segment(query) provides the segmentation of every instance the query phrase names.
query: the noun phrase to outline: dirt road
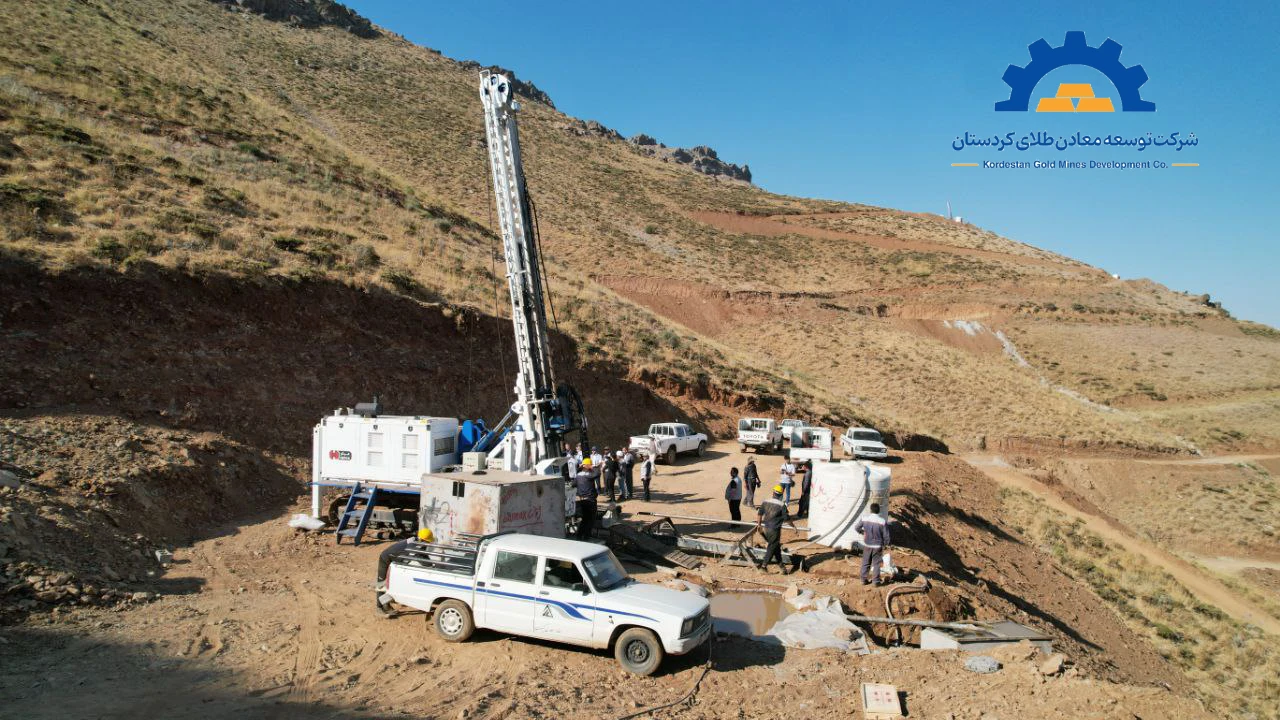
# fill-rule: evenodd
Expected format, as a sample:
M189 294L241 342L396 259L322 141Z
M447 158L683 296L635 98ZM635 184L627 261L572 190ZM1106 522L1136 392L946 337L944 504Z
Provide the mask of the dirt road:
M1084 511L1067 502L1057 492L1030 476L1011 466L997 455L968 455L965 460L998 483L1028 492L1066 516L1080 519L1093 532L1154 564L1170 574L1190 592L1202 601L1212 604L1238 620L1253 624L1274 635L1280 635L1280 621L1241 597L1234 591L1188 562L1115 526L1105 518ZM1186 462L1204 462L1203 458Z

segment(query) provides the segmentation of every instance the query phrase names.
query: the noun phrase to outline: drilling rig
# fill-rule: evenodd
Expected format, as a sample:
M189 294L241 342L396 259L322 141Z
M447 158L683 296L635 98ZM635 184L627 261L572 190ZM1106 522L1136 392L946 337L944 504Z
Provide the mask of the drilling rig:
M328 518L337 528L337 540L350 536L357 544L365 530L372 527L405 531L418 523L425 478L453 471L483 469L536 476L560 475L566 461L560 445L573 435L588 447L586 416L579 393L569 384L556 382L548 325L549 292L544 274L536 217L522 168L517 118L519 103L514 99L512 84L505 75L482 71L480 78L480 96L483 104L489 162L506 270L517 370L514 387L515 398L504 418L491 428L482 421L440 417L382 415L378 401L339 409L319 422L313 433L312 516L321 518L321 488L341 488L329 507Z
M556 471L552 463L562 457L560 445L567 434L577 431L584 446L588 445L586 418L580 396L571 385L556 382L548 336L548 291L543 274L537 227L523 172L516 115L520 107L514 98L512 85L506 75L481 72L480 94L484 107L489 162L506 267L518 368L514 390L517 398L502 421L478 440L473 450L488 453L488 467L518 472L532 470L543 475Z

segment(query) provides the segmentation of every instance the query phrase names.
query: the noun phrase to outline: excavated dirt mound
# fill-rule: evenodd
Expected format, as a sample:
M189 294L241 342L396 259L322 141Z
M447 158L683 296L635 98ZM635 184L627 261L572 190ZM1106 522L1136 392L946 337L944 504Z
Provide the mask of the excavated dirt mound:
M206 536L208 529L234 519L276 514L301 493L305 469L298 459L262 451L211 433L195 434L142 425L107 416L74 415L70 416L0 418L0 466L16 486L0 487L0 580L5 601L0 607L0 622L16 620L31 611L49 605L115 605L146 600L176 589L161 579L163 552Z

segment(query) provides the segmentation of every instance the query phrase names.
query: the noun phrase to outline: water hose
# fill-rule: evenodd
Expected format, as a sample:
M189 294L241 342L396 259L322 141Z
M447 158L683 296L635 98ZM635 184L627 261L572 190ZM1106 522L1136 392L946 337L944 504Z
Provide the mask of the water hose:
M647 715L688 702L691 706L694 697L699 689L701 683L712 668L713 664L713 649L715 638L714 630L710 635L707 642L707 657L704 666L689 691L679 698L671 702L664 704L642 709L620 717L615 720L629 720Z

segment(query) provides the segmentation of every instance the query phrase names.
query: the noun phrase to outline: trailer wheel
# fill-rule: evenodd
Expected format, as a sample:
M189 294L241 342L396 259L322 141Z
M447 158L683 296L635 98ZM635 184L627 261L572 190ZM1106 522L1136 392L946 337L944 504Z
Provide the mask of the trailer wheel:
M433 616L433 621L436 632L447 642L461 642L469 639L474 630L474 623L471 611L466 604L458 600L450 599L441 603L436 609Z
M659 640L653 632L644 628L630 628L622 633L616 641L614 650L615 658L626 671L642 676L652 675L663 660L664 652Z
M706 442L704 441L699 443L697 450L697 456L701 457L705 456L706 446Z
M674 444L668 448L665 457L665 462L669 465L673 465L676 463L676 459L677 453Z

